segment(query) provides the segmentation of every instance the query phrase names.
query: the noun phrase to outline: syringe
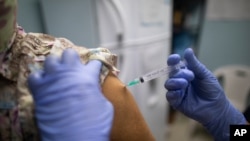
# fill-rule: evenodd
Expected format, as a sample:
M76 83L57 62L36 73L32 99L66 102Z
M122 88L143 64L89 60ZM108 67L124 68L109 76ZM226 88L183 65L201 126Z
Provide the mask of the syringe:
M185 68L185 66L184 62L180 61L179 63L174 66L166 66L164 67L153 71L139 77L129 82L126 86L134 86L134 85L146 82L152 80L161 76L169 74L171 72L178 70L182 68Z

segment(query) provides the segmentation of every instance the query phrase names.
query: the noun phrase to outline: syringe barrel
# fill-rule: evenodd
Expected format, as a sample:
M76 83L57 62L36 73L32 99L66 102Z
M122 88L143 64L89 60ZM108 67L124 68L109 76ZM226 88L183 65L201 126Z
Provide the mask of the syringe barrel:
M162 76L166 75L173 71L179 70L180 68L185 67L185 63L181 61L181 62L177 64L174 66L166 66L162 68L155 70L140 77L140 80L142 83L156 78Z

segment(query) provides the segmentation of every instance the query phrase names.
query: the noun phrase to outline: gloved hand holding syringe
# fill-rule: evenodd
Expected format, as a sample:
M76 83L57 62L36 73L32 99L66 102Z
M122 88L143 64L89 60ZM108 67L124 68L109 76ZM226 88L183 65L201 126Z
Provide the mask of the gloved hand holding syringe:
M132 86L142 83L155 79L164 75L166 75L170 73L178 70L182 68L185 68L186 66L184 62L185 61L180 61L179 63L174 66L166 66L162 68L158 69L155 70L139 77L133 80L126 84L128 85L125 86Z

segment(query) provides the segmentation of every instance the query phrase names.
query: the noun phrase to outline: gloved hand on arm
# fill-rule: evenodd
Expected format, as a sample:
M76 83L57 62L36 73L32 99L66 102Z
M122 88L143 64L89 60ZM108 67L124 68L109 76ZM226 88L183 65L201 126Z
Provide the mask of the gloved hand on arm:
M230 124L247 124L246 120L241 112L236 109L229 101L226 96L223 89L214 75L197 59L192 50L193 49L187 48L184 53L184 58L186 62L186 69L181 69L175 72L170 73L170 77L165 83L165 87L168 91L166 95L167 99L171 106L177 110L183 113L187 116L201 123L212 135L216 141L229 141ZM167 60L169 66L172 66L178 63L181 59L179 55L175 54L169 56L168 61Z
M108 141L112 124L114 111L111 103L103 96L99 82L99 77L102 63L96 60L90 61L85 65L81 63L80 58L76 52L72 49L68 49L63 52L61 60L55 56L49 56L45 61L44 66L44 70L36 72L30 75L28 80L28 84L33 96L35 103L35 115L37 119L38 127L43 141L82 141L86 140L91 141Z

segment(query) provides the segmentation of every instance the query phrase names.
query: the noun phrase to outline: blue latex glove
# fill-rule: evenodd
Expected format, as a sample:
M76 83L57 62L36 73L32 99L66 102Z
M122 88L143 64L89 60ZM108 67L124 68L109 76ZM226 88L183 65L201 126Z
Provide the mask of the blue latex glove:
M187 69L181 69L178 71L170 74L170 78L165 82L165 87L168 91L166 97L171 106L176 109L183 113L187 116L201 123L213 136L216 141L229 141L230 124L246 124L246 121L242 113L237 110L229 101L224 93L224 91L217 80L215 76L202 64L199 61L195 56L191 48L187 48L184 53L184 58L187 64ZM177 64L181 60L179 55L174 54L169 56L168 61L168 65L171 66Z
M43 141L108 141L113 119L113 106L104 96L101 91L101 88L99 84L99 76L102 63L96 60L91 61L85 65L80 62L80 58L76 52L71 49L67 49L63 54L61 59L55 56L50 56L45 60L44 69L43 71L37 72L30 75L28 82L31 91L35 102L35 115L37 119L38 127L40 130L41 136Z

